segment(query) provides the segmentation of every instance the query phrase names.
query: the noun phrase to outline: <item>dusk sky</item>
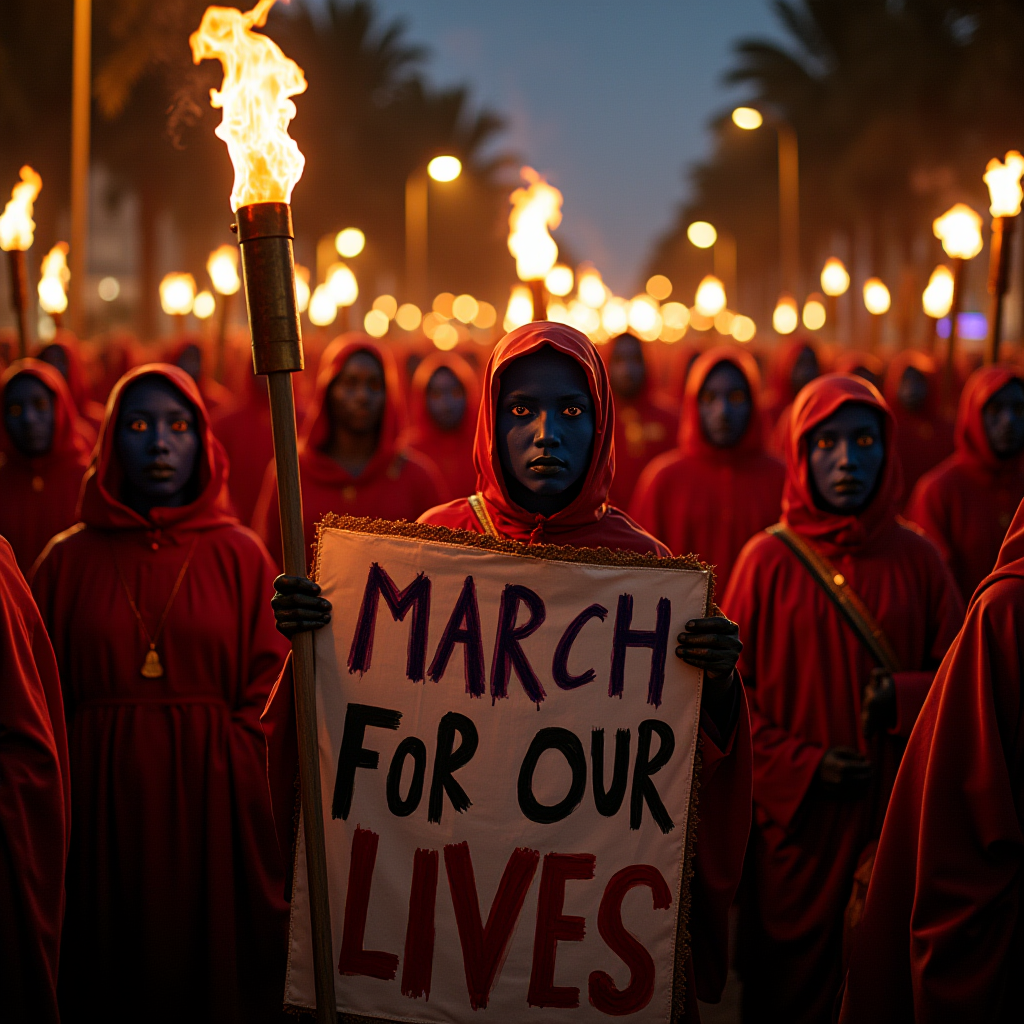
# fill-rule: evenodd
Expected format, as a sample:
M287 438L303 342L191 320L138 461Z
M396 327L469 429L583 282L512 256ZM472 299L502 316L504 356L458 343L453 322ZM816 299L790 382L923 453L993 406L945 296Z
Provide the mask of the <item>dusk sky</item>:
M685 191L684 171L708 150L707 119L743 96L722 83L736 39L753 35L781 35L769 0L376 0L383 15L404 17L411 39L430 47L429 76L436 84L470 83L475 99L504 113L511 122L501 142L549 177L564 192L563 223L556 235L569 240L580 257L595 261L614 290L625 294L636 287L643 263L655 238L667 227Z

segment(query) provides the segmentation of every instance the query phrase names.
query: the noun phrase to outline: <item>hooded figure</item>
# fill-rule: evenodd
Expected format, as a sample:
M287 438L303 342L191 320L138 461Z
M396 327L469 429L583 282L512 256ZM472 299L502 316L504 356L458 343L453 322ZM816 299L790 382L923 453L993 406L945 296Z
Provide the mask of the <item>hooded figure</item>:
M877 356L870 352L859 350L850 350L840 353L832 362L832 371L839 373L849 373L867 380L874 386L880 389L884 378L885 367L883 361Z
M763 532L749 541L738 558L722 604L726 614L739 623L744 644L739 663L750 703L754 760L754 823L748 857L749 877L741 900L739 946L746 1021L828 1022L841 979L843 920L858 862L877 835L901 753L938 665L961 624L963 607L953 581L932 542L895 519L902 482L895 424L885 401L870 383L849 375L831 374L808 384L793 405L781 521L818 555L830 561L837 586L849 585L887 636L900 668L880 681L872 675L877 663L818 581L781 538ZM811 435L818 435L813 449L841 451L847 443L828 439L829 425L866 411L883 447L872 489L855 512L826 507L811 469Z
M8 543L0 537L0 834L3 838L3 853L0 857L0 983L5 1021L58 1024L57 972L64 903L64 870L70 827L70 783L64 717L56 661L39 612Z
M851 959L840 1020L845 1024L898 1024L908 1021L983 1021L1003 1024L1020 1019L1020 970L1024 955L1021 909L1024 898L1024 669L1019 638L1024 634L1024 504L1017 511L992 572L974 592L962 630L942 665L907 747L890 802Z
M22 572L27 574L50 538L77 522L76 509L82 478L88 464L88 450L82 434L76 429L77 413L66 381L54 367L33 358L13 363L0 380L0 393L3 403L3 419L0 423L0 533L10 542ZM9 415L20 412L25 403L12 384L26 378L38 382L49 396L49 418L51 439L46 452L35 454L23 443L18 444L8 429Z
M166 351L165 362L185 370L197 384L207 410L211 416L222 415L235 405L232 393L210 374L208 346L201 336L193 334L181 336L178 340L171 343Z
M746 352L730 346L718 346L701 355L694 364L686 387L677 448L654 459L642 474L629 511L640 525L668 544L674 554L696 553L715 567L717 590L724 594L736 556L750 537L778 520L785 472L782 463L764 452L760 403L760 376L755 360ZM747 381L747 422L738 440L727 447L713 444L702 424L701 409L707 378L722 365L732 366Z
M299 443L299 454L305 539L308 546L314 542L316 522L327 512L388 519L413 519L439 500L443 485L435 465L423 455L403 447L399 441L402 428L402 402L397 372L390 354L364 335L352 333L339 337L327 347L321 359L315 394L308 409ZM361 353L367 354L383 372L383 406L371 456L358 473L353 473L328 452L334 429L331 389L338 381L350 360ZM272 464L268 469L252 523L278 565L282 564L276 473Z
M69 726L74 825L67 872L67 908L61 957L61 1011L64 1022L95 1019L97 1006L110 1021L149 1021L277 1020L282 1002L287 921L283 866L276 843L259 717L287 650L269 607L274 569L263 546L230 512L224 451L209 429L207 413L195 381L177 367L153 364L133 369L114 389L82 494L80 524L53 539L37 568L32 587L57 657ZM133 408L155 389L183 413L171 424L178 436L195 435L190 475L185 488L143 514L129 504L135 479L123 453L128 438L167 437Z
M411 425L406 437L409 447L433 461L436 465L444 482L443 499L465 497L475 490L476 473L473 464L473 444L480 398L480 388L477 374L464 357L454 352L435 351L426 357L418 366L412 378L409 399ZM457 417L457 391L456 383L462 389L462 414ZM453 423L438 423L437 411L451 415ZM431 403L438 403L432 412Z
M941 401L939 375L933 358L918 350L903 350L894 356L886 372L883 392L899 428L897 444L904 473L904 502L909 497L920 478L953 452L953 427L941 410Z
M764 404L770 451L784 460L790 431L789 424L793 402L802 388L821 374L821 354L816 341L811 336L799 335L786 342L773 354L769 376L769 387Z
M57 332L55 339L40 350L38 358L59 370L67 383L78 414L85 422L84 434L92 445L95 441L96 433L102 421L105 407L92 399L78 340L70 332L62 330Z
M606 361L614 398L616 467L608 498L618 507L625 508L629 505L638 479L651 459L671 449L678 430L679 413L658 395L653 363L646 345L631 334L623 334L611 341L600 353Z
M1024 450L1002 457L993 449L984 422L985 405L1012 381L1024 387L1024 378L1018 370L1004 366L990 366L977 370L969 379L961 396L956 427L956 452L920 479L907 506L907 518L919 525L938 546L951 569L965 599L969 598L983 578L992 571L1003 538L1015 511L1024 495Z

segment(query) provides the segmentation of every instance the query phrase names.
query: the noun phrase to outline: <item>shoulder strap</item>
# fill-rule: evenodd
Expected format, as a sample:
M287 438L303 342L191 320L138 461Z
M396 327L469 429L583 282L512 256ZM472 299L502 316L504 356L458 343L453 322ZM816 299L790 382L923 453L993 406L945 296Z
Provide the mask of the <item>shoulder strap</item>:
M797 533L781 523L776 523L764 532L775 536L789 548L819 584L861 641L881 667L893 672L901 670L899 660L882 628L842 574L825 558L804 541Z
M487 508L482 493L478 492L466 498L484 533L489 536L500 539L501 535L495 526Z

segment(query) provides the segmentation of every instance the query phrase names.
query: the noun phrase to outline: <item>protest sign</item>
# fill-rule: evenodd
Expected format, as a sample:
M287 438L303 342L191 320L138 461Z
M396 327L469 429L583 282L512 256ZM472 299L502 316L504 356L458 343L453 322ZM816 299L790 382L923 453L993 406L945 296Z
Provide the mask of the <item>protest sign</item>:
M675 657L675 635L709 608L710 574L694 560L555 546L533 547L444 528L329 517L319 529L316 575L334 609L331 625L316 634L317 715L338 1009L355 1019L430 1022L598 1021L613 1015L668 1023L682 1014L690 848L702 674ZM310 931L301 829L293 895L286 1002L298 1008L314 1005Z

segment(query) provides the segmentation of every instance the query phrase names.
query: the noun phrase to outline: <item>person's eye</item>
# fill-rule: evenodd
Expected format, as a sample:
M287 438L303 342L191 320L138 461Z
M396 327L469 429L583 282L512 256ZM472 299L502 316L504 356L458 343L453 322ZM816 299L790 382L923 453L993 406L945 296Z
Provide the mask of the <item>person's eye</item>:
M528 407L520 403L517 403L511 407L511 412L513 416L522 418L530 415L530 411Z
M40 398L33 401L33 408L40 412L45 412L48 407L48 402L44 399Z
M858 446L865 448L874 446L875 442L875 438L871 435L860 435L857 439Z
M140 418L130 420L129 429L134 432L144 432L148 430L148 424L144 419Z
M583 411L579 406L573 405L567 405L564 410L564 415L570 418L576 418L582 415Z
M835 441L833 438L825 437L817 439L816 446L819 450L830 450L835 447Z
M190 425L187 420L181 419L176 419L171 424L171 431L179 433L188 432Z
M747 399L746 392L741 389L736 389L729 393L729 402L733 405L741 405L745 403Z
M714 393L708 390L702 390L699 394L699 400L700 404L709 405L713 402L715 397Z
M22 404L11 404L7 410L7 415L14 417L18 417L22 415L24 410Z

